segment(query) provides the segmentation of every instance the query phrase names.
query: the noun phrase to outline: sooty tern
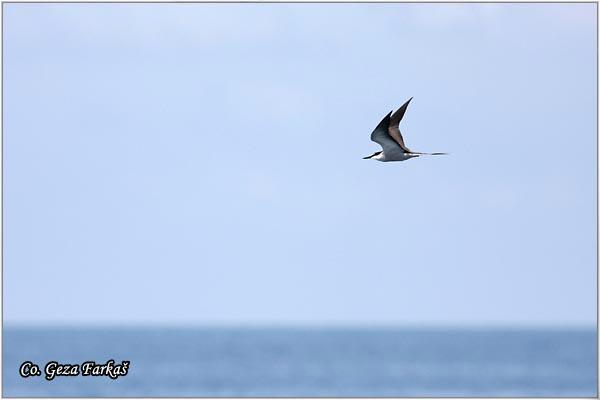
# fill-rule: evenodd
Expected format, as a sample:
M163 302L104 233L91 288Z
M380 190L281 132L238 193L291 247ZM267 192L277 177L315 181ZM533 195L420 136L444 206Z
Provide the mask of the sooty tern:
M412 96L408 101L401 106L393 115L392 111L387 115L383 119L377 126L371 135L371 140L379 144L384 149L362 159L372 159L383 162L392 161L403 161L423 155L444 155L448 153L428 153L414 152L407 148L405 144L399 128L399 124L403 117L409 104L412 99Z

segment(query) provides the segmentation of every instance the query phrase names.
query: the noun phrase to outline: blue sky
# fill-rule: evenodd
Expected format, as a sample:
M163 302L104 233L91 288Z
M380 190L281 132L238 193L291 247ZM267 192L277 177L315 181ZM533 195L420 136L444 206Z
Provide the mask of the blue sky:
M10 323L94 323L444 325L594 325L596 313L596 4L4 4L4 319ZM383 115L414 96L402 125L407 146L417 151L448 151L452 155L385 164L360 158L379 149L368 137Z

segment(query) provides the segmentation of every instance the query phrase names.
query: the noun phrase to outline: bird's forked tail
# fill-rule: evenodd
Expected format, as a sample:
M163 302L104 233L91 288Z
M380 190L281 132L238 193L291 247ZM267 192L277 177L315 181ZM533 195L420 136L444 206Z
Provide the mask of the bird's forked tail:
M439 152L429 153L425 153L419 152L414 154L423 155L449 155L450 153Z

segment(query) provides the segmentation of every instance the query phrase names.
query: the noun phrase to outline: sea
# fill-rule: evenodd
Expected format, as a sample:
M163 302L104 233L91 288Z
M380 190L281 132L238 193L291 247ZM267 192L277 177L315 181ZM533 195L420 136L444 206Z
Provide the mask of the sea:
M566 329L348 328L291 327L287 328L159 327L5 327L3 331L2 395L6 397L366 397L598 397L596 329ZM107 364L111 359L117 365L129 360L127 374L112 378L108 376L57 376L50 380L45 379L45 365L50 362L75 365L90 361L98 365ZM26 360L40 367L40 375L21 377L19 370Z

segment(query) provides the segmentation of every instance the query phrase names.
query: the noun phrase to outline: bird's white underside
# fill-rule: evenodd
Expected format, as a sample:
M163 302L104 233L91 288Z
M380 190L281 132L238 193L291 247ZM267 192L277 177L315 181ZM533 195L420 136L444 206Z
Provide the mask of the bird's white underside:
M392 154L385 154L385 151L372 158L372 159L379 161L385 162L388 161L403 161L416 157L418 157L418 155L414 154L395 152Z

